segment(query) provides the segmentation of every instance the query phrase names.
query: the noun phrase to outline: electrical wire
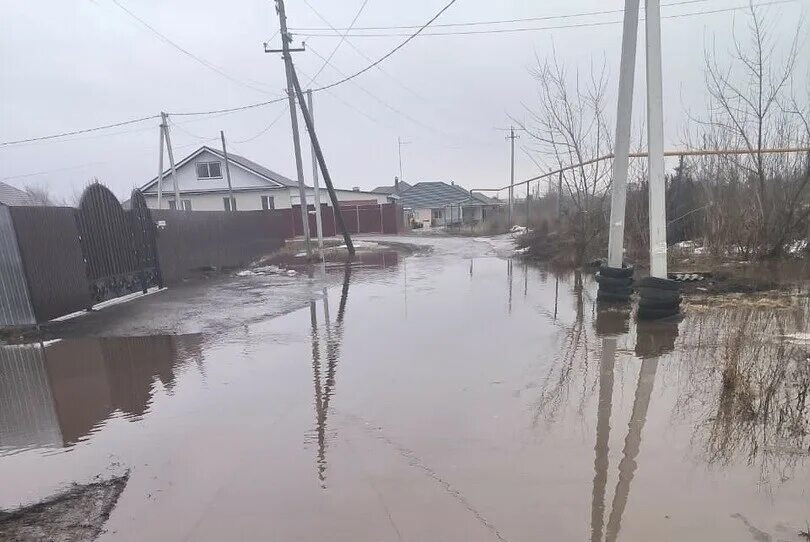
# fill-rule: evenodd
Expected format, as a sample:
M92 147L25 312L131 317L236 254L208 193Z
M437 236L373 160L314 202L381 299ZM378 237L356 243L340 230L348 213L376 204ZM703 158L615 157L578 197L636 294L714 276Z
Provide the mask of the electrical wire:
M143 117L95 127L48 135L24 139L9 141L0 143L0 147L32 142L47 140L86 133L113 128L142 122L155 119L160 118L160 115L154 115Z
M351 23L344 34L342 35L340 40L331 52L320 68L310 80L306 87L312 86L312 84L322 72L329 63L345 40L345 36L350 32L355 23L365 8L369 0L364 0L354 17Z
M432 27L457 27L476 26L525 22L574 18L602 15L623 13L625 9L614 9L610 10L605 10L546 16L540 16L521 18L506 19L487 21L477 21L454 23L435 23ZM354 27L354 30L360 31L377 30L412 30L420 27L417 25L407 25L405 26L380 26ZM329 28L321 27L297 27L291 28L292 31L301 32L325 32L329 30L340 32L341 31L351 30L351 28L336 28L329 25ZM683 0L675 2L662 3L660 7L665 7L708 2L709 0ZM311 8L306 0L303 1Z
M179 116L188 116L211 115L223 113L228 113L256 108L275 103L286 101L288 97L281 97L272 100L250 104L247 105L221 109L205 111L189 112L171 112L170 115Z
M578 28L596 27L622 24L622 21L600 21L596 22L538 27L530 27L478 30L433 32L427 32L420 34L425 37L432 36L475 35L517 33L551 30ZM768 6L795 2L800 0L774 0L772 1L748 4L734 7L714 9L662 16L661 19L672 19L715 14ZM346 35L355 38L375 38L408 36L408 33L358 33ZM334 38L335 35L319 33L301 33L300 35L307 37L325 37Z
M221 68L201 57L191 52L166 36L159 31L125 6L118 0L111 0L111 2L140 24L147 29L160 40L209 69L230 81L263 94L271 94L266 88L260 88L254 85L241 80L233 76L226 72Z
M335 87L359 76L375 67L389 58L418 36L437 19L454 4L458 0L451 0L447 4L417 30L387 53L374 62L357 72L349 76L325 86L313 89L313 93Z

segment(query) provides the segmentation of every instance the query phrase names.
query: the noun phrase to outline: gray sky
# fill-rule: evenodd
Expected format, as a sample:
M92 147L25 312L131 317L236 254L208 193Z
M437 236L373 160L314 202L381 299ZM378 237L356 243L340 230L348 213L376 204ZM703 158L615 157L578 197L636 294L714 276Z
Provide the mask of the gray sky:
M283 93L284 75L281 57L264 53L261 45L279 29L272 0L173 0L118 0L121 4L182 47L228 75L217 73L160 40L110 0L44 0L36 3L0 0L0 142L86 128L169 111L206 111L268 100ZM565 67L587 71L592 62L608 61L611 118L615 107L621 24L510 33L419 37L381 65L385 73L373 69L351 82L315 95L316 122L333 179L338 187L390 185L398 170L396 137L411 141L402 148L405 180L452 180L468 188L501 186L508 182L509 150L503 134L494 128L509 126L509 115L523 119L525 106L536 100L536 87L526 68L550 54L552 43ZM157 174L158 120L61 139L0 148L0 179L13 185L44 184L63 197L70 197L96 176L122 197ZM704 105L703 46L712 39L721 53L729 47L733 22L742 33L746 22L744 10L662 20L666 148L678 146L685 121L684 106L700 110ZM219 129L225 129L229 149L295 178L289 118L284 102L228 115L200 117L173 117L172 137L177 161L202 144L218 146ZM622 8L621 0L531 1L460 0L436 22L445 23L562 15ZM355 26L420 25L446 4L446 0L369 0ZM347 75L369 64L348 42L375 60L405 38L401 37L350 37L337 51L331 62ZM810 7L810 0L795 0L766 7L769 23L787 46L797 21ZM308 0L334 27L348 27L363 0ZM542 27L621 20L621 14L604 15L466 28L475 29ZM710 0L662 8L663 17L741 6L746 0ZM302 0L287 0L290 27L326 26ZM644 103L643 21L639 28L635 111L641 114ZM310 51L294 56L304 85L323 63ZM340 40L332 37L305 38L313 50L326 57ZM530 160L518 151L517 176L522 179L538 172ZM810 48L805 41L800 53L798 74L808 74ZM341 77L327 66L316 81L324 85ZM304 131L305 173L310 178L308 142Z

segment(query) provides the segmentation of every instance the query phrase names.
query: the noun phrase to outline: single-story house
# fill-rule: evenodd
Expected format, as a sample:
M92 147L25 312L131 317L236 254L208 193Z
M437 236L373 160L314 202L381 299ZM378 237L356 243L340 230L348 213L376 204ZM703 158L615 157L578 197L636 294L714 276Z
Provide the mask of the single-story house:
M472 193L457 185L453 181L449 184L442 181L418 182L401 193L399 202L414 223L418 223L422 227L443 227L464 224L474 224L482 222L488 215L503 204L499 201L477 193Z
M36 201L26 192L0 181L0 203L9 206L31 206L38 205Z
M400 181L398 177L395 177L394 184L391 186L379 186L371 190L372 193L383 194L387 195L395 199L403 192L411 187L411 185L404 181Z
M265 210L289 208L300 203L299 190L297 182L240 155L228 152L233 199L233 203L229 199L224 156L221 151L207 146L203 146L175 164L181 203L180 208L187 210ZM335 189L336 195L342 205L384 204L388 202L387 195L361 191L357 189L349 190ZM163 208L177 209L171 170L166 170L163 175L162 188ZM158 178L156 177L140 187L149 208L157 208ZM320 191L321 203L331 204L327 189L323 186ZM306 195L308 206L314 202L314 188L306 187Z

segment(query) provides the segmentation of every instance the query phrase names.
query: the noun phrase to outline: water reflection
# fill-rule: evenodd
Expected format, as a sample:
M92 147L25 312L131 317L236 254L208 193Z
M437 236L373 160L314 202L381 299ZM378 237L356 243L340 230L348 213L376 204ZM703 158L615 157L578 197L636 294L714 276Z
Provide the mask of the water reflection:
M316 418L316 437L317 444L316 461L318 477L322 487L325 488L327 465L326 453L327 449L327 419L329 411L329 402L335 392L336 372L343 338L344 322L352 270L351 265L345 265L340 299L336 321L333 326L329 315L328 296L324 290L323 302L324 319L326 366L325 375L322 376L323 368L321 357L321 337L317 320L317 306L315 301L310 302L311 341L314 393L314 403Z
M70 447L92 434L102 422L119 412L129 419L137 419L148 411L157 381L170 391L174 383L176 366L179 362L200 357L200 336L189 335L121 338L89 338L60 340L48 344L36 343L0 347L0 455L34 447Z

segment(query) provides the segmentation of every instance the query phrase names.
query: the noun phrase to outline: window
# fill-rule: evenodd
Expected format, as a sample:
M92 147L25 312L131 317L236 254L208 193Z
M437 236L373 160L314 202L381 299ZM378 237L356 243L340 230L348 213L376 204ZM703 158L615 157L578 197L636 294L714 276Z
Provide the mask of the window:
M234 198L225 197L224 199L223 197L223 203L225 211L236 211L237 209L236 199Z
M196 165L197 175L198 179L211 179L222 178L221 169L221 163L217 161L218 162L198 162Z
M262 210L271 210L275 209L274 204L274 196L261 195L261 204Z
M444 216L443 209L432 209L432 219L436 219L438 220L443 218Z
M184 199L180 201L182 205L182 210L187 211L192 211L192 204L190 199ZM177 205L175 200L171 199L168 203L169 203L169 209L173 210L177 210Z

